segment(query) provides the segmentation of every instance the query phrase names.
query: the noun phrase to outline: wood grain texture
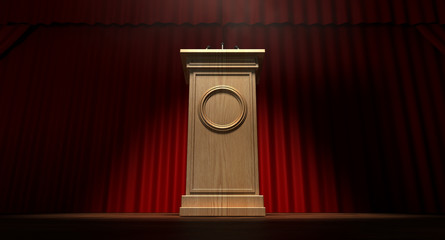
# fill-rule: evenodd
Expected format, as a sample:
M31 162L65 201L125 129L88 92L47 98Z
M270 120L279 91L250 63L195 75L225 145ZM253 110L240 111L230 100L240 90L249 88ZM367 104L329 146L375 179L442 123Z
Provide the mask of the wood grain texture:
M251 73L239 73L235 74L217 73L196 73L190 83L194 85L195 90L194 103L195 108L199 107L201 97L209 88L219 85L226 85L231 86L238 90L247 101L247 116L243 124L238 128L230 132L224 133L215 132L210 130L202 124L199 118L195 118L192 124L194 124L194 142L192 151L193 153L191 171L191 177L190 193L240 193L253 194L257 193L255 181L255 151L257 150L254 145L253 127L252 104ZM219 122L229 122L236 118L240 114L240 108L232 96L225 94L219 94L212 97L211 102L206 107L210 119Z
M256 216L260 217L261 216L265 216L265 208L245 207L232 207L228 208L220 207L208 207L184 208L181 207L180 212L180 216Z
M230 86L224 85L217 85L207 90L201 98L200 102L198 104L198 114L201 121L208 129L220 133L228 133L233 131L243 124L247 114L247 104L243 96L239 92L238 90ZM239 108L239 112L235 110Z
M188 196L183 196L182 201L182 207L222 207L226 208L233 207L253 207L262 208L264 207L263 202L263 196L257 195L190 195Z
M186 83L189 83L190 73L195 69L216 69L220 68L231 69L249 69L256 68L256 73L261 72L262 62L264 57L265 51L264 49L190 49L181 49L180 52ZM260 78L256 78L257 83Z
M190 84L189 105L188 140L187 171L186 192L180 212L180 216L243 216L265 216L265 211L262 198L259 195L256 107L256 78L260 65L260 56L264 50L257 50L237 52L233 50L204 51L200 50L181 50L181 55ZM240 116L246 116L240 124L228 131L219 131L206 123L224 126L237 121ZM220 91L210 95L207 94L215 88L228 89L231 91ZM201 113L205 111L205 118ZM206 193L210 197L204 197Z

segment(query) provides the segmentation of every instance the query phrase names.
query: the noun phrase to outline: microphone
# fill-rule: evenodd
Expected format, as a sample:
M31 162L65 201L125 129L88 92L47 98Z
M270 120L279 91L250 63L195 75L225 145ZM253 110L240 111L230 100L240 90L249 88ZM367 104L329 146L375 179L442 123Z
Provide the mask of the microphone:
M239 47L237 45L233 48L238 49L239 49Z
M211 47L209 44L206 48L206 49L210 49Z

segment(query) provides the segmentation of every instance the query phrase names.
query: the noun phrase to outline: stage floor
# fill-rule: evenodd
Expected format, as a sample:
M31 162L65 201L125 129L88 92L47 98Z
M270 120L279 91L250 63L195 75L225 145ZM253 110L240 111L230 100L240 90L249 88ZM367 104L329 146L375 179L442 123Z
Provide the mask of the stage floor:
M22 215L0 215L0 239L158 239L297 239L436 239L445 239L445 215L382 214L358 214L324 213L269 214L265 217L180 217L176 214L117 213L77 213L75 214L44 214Z

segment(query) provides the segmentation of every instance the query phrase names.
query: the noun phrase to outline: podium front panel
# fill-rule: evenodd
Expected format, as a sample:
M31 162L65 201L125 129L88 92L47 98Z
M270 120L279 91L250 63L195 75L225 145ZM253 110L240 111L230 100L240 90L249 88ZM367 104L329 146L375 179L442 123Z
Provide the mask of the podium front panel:
M195 72L190 80L190 107L190 118L191 124L189 134L195 135L189 150L191 154L190 159L190 194L213 193L223 193L254 194L259 191L256 182L256 143L254 115L256 113L255 104L251 104L255 101L255 78L253 72ZM230 129L231 124L236 126Z

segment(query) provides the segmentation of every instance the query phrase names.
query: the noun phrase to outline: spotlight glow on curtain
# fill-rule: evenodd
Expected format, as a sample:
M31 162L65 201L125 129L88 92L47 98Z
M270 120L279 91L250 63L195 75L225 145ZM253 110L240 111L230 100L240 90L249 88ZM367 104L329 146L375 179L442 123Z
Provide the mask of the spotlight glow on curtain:
M203 48L208 44L216 46L223 40L228 45L237 45L243 48L265 48L267 52L258 89L258 107L260 186L268 212L444 212L445 195L444 191L445 123L445 57L412 26L392 25L345 26L261 25L184 25L158 24L150 26L112 26L62 25L41 26L0 61L0 212L177 212L185 189L185 175L187 128L188 88L183 77L179 55L179 48Z

